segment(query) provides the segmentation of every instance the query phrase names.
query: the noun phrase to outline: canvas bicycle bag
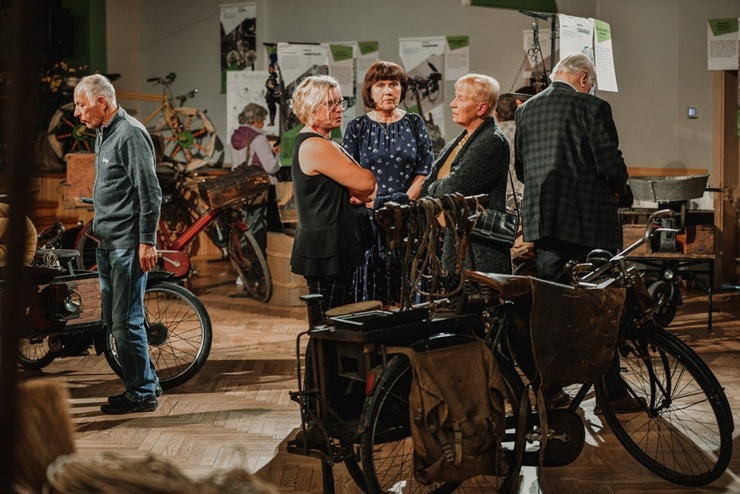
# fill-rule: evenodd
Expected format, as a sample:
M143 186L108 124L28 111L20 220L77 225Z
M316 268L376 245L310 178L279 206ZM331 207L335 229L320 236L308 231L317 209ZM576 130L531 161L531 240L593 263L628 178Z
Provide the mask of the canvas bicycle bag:
M616 347L626 295L625 289L609 288L598 289L576 288L530 277L532 292L532 304L529 320L529 334L535 364L543 385L568 385L576 383L590 383L609 370ZM553 317L553 307L557 307L557 317Z
M491 475L502 472L505 467L501 458L501 444L505 431L505 413L503 399L503 383L492 351L481 340L465 344L420 352L415 352L408 348L398 350L410 357L413 373L409 402L410 425L414 448L414 474L421 483L442 482L456 482L484 474Z

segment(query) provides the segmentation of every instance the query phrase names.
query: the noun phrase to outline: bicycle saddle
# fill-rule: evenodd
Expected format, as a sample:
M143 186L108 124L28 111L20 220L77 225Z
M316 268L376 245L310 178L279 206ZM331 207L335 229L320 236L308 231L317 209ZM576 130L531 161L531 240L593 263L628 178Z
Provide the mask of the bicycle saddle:
M499 299L506 300L513 300L519 297L530 294L532 289L531 286L530 277L526 276L500 274L496 273L487 273L476 271L466 270L465 275L466 281L490 289L496 294Z

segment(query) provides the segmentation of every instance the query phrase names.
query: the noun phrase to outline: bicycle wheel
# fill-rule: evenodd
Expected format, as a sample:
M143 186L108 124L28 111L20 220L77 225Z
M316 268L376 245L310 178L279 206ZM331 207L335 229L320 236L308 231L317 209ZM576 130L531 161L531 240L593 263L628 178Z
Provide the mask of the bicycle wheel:
M653 283L649 286L648 291L652 299L654 304L660 304L660 309L652 314L653 323L661 327L666 327L671 323L675 316L677 309L677 297L673 290L678 290L678 287L673 287L670 283L663 281L658 281Z
M51 350L48 336L42 338L20 339L18 343L18 350L17 354L19 362L24 368L37 370L45 367L52 363L57 354Z
M253 236L247 229L243 230L233 224L228 233L227 248L230 261L243 282L245 289L250 297L260 302L267 302L272 294L272 282L268 266L260 248Z
M724 391L708 367L692 349L674 335L654 325L639 328L619 345L621 376L633 397L646 400L647 409L638 413L616 414L609 404L603 378L596 386L597 396L607 423L617 438L633 457L657 475L675 483L691 486L705 485L720 477L729 464L732 453L733 418Z
M96 270L96 252L99 242L92 231L92 219L82 227L79 232L74 244L74 249L78 251L81 254L75 260L78 270Z
M361 436L360 447L363 468L368 492L376 494L401 491L405 494L431 493L440 494L459 489L463 492L508 492L519 477L519 468L514 460L514 411L519 411L519 399L522 395L523 385L514 368L506 363L500 366L503 380L507 388L506 408L507 412L507 438L503 444L505 460L508 464L507 472L501 476L478 476L461 483L434 483L427 485L421 484L414 475L414 452L409 423L409 406L408 399L412 377L412 370L408 358L401 354L393 358L375 386L375 392L366 400L361 421L368 426ZM458 336L430 340L426 350L463 342Z
M51 118L48 128L48 140L54 152L58 158L62 158L67 154L73 152L92 152L94 147L95 132L77 120L74 114L75 107L74 102L70 102L61 106Z
M205 308L198 298L188 290L176 284L167 282L160 282L147 287L144 300L150 357L156 368L162 389L171 389L188 381L202 368L209 354L212 340L212 328L210 318ZM108 347L105 352L106 358L112 369L121 377L121 367L112 333L108 332Z
M173 118L171 122L164 118L157 123L151 134L161 136L164 146L164 155L180 163L188 163L196 159L208 160L213 156L216 144L216 130L209 118L200 110L193 108L175 108L173 112Z

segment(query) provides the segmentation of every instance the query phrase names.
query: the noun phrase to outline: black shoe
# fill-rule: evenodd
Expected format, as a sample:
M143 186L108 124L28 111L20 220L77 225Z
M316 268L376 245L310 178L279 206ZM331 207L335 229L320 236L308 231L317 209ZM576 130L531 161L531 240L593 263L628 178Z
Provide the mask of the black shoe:
M553 394L543 394L544 401L548 410L553 410L557 409L566 408L572 403L572 398L566 393L561 389Z
M618 399L610 401L610 406L616 415L617 414L636 413L647 409L647 400L643 397L634 398L628 394ZM602 414L602 410L598 402L594 408L594 413L600 415Z
M294 442L295 445L302 448L313 448L323 444L324 440L317 426L312 423L305 428L305 435L303 430L300 430L295 437Z
M154 411L158 407L158 403L156 397L152 395L139 401L130 399L128 395L112 403L105 404L101 406L101 411L106 414L123 414Z
M126 396L126 392L119 394L108 397L108 402L112 404L118 402L122 401L125 397ZM155 390L155 395L158 399L163 393L163 392L162 388L158 381Z

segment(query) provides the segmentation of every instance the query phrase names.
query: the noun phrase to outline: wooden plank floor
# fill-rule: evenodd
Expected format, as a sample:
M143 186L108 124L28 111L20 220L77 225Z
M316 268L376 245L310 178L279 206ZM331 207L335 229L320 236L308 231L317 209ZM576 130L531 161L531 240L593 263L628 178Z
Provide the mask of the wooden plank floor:
M286 440L296 432L300 419L297 405L289 400L288 391L296 389L295 367L296 336L307 328L304 307L282 307L260 304L244 298L229 298L236 290L234 273L226 263L195 261L201 271L190 287L208 307L214 329L214 342L209 359L199 374L189 382L163 394L157 412L108 417L98 410L108 396L121 391L121 383L109 368L103 356L58 359L41 372L23 371L23 378L60 379L67 383L71 394L71 412L75 428L78 453L88 458L110 451L129 458L143 458L151 454L170 461L192 478L202 478L222 469L244 468L267 480L284 492L317 493L323 491L319 460L285 453ZM677 493L740 493L740 452L736 430L734 457L726 474L707 488L690 488L674 485L655 476L633 460L593 412L593 400L584 402L587 442L579 458L568 466L525 470L526 480L520 489L521 493L628 493L632 494ZM708 363L726 389L737 422L740 402L740 292L715 293L714 330L709 334L706 325L706 295L699 291L685 290L685 301L670 329L694 347ZM337 493L359 493L341 464L334 468Z

